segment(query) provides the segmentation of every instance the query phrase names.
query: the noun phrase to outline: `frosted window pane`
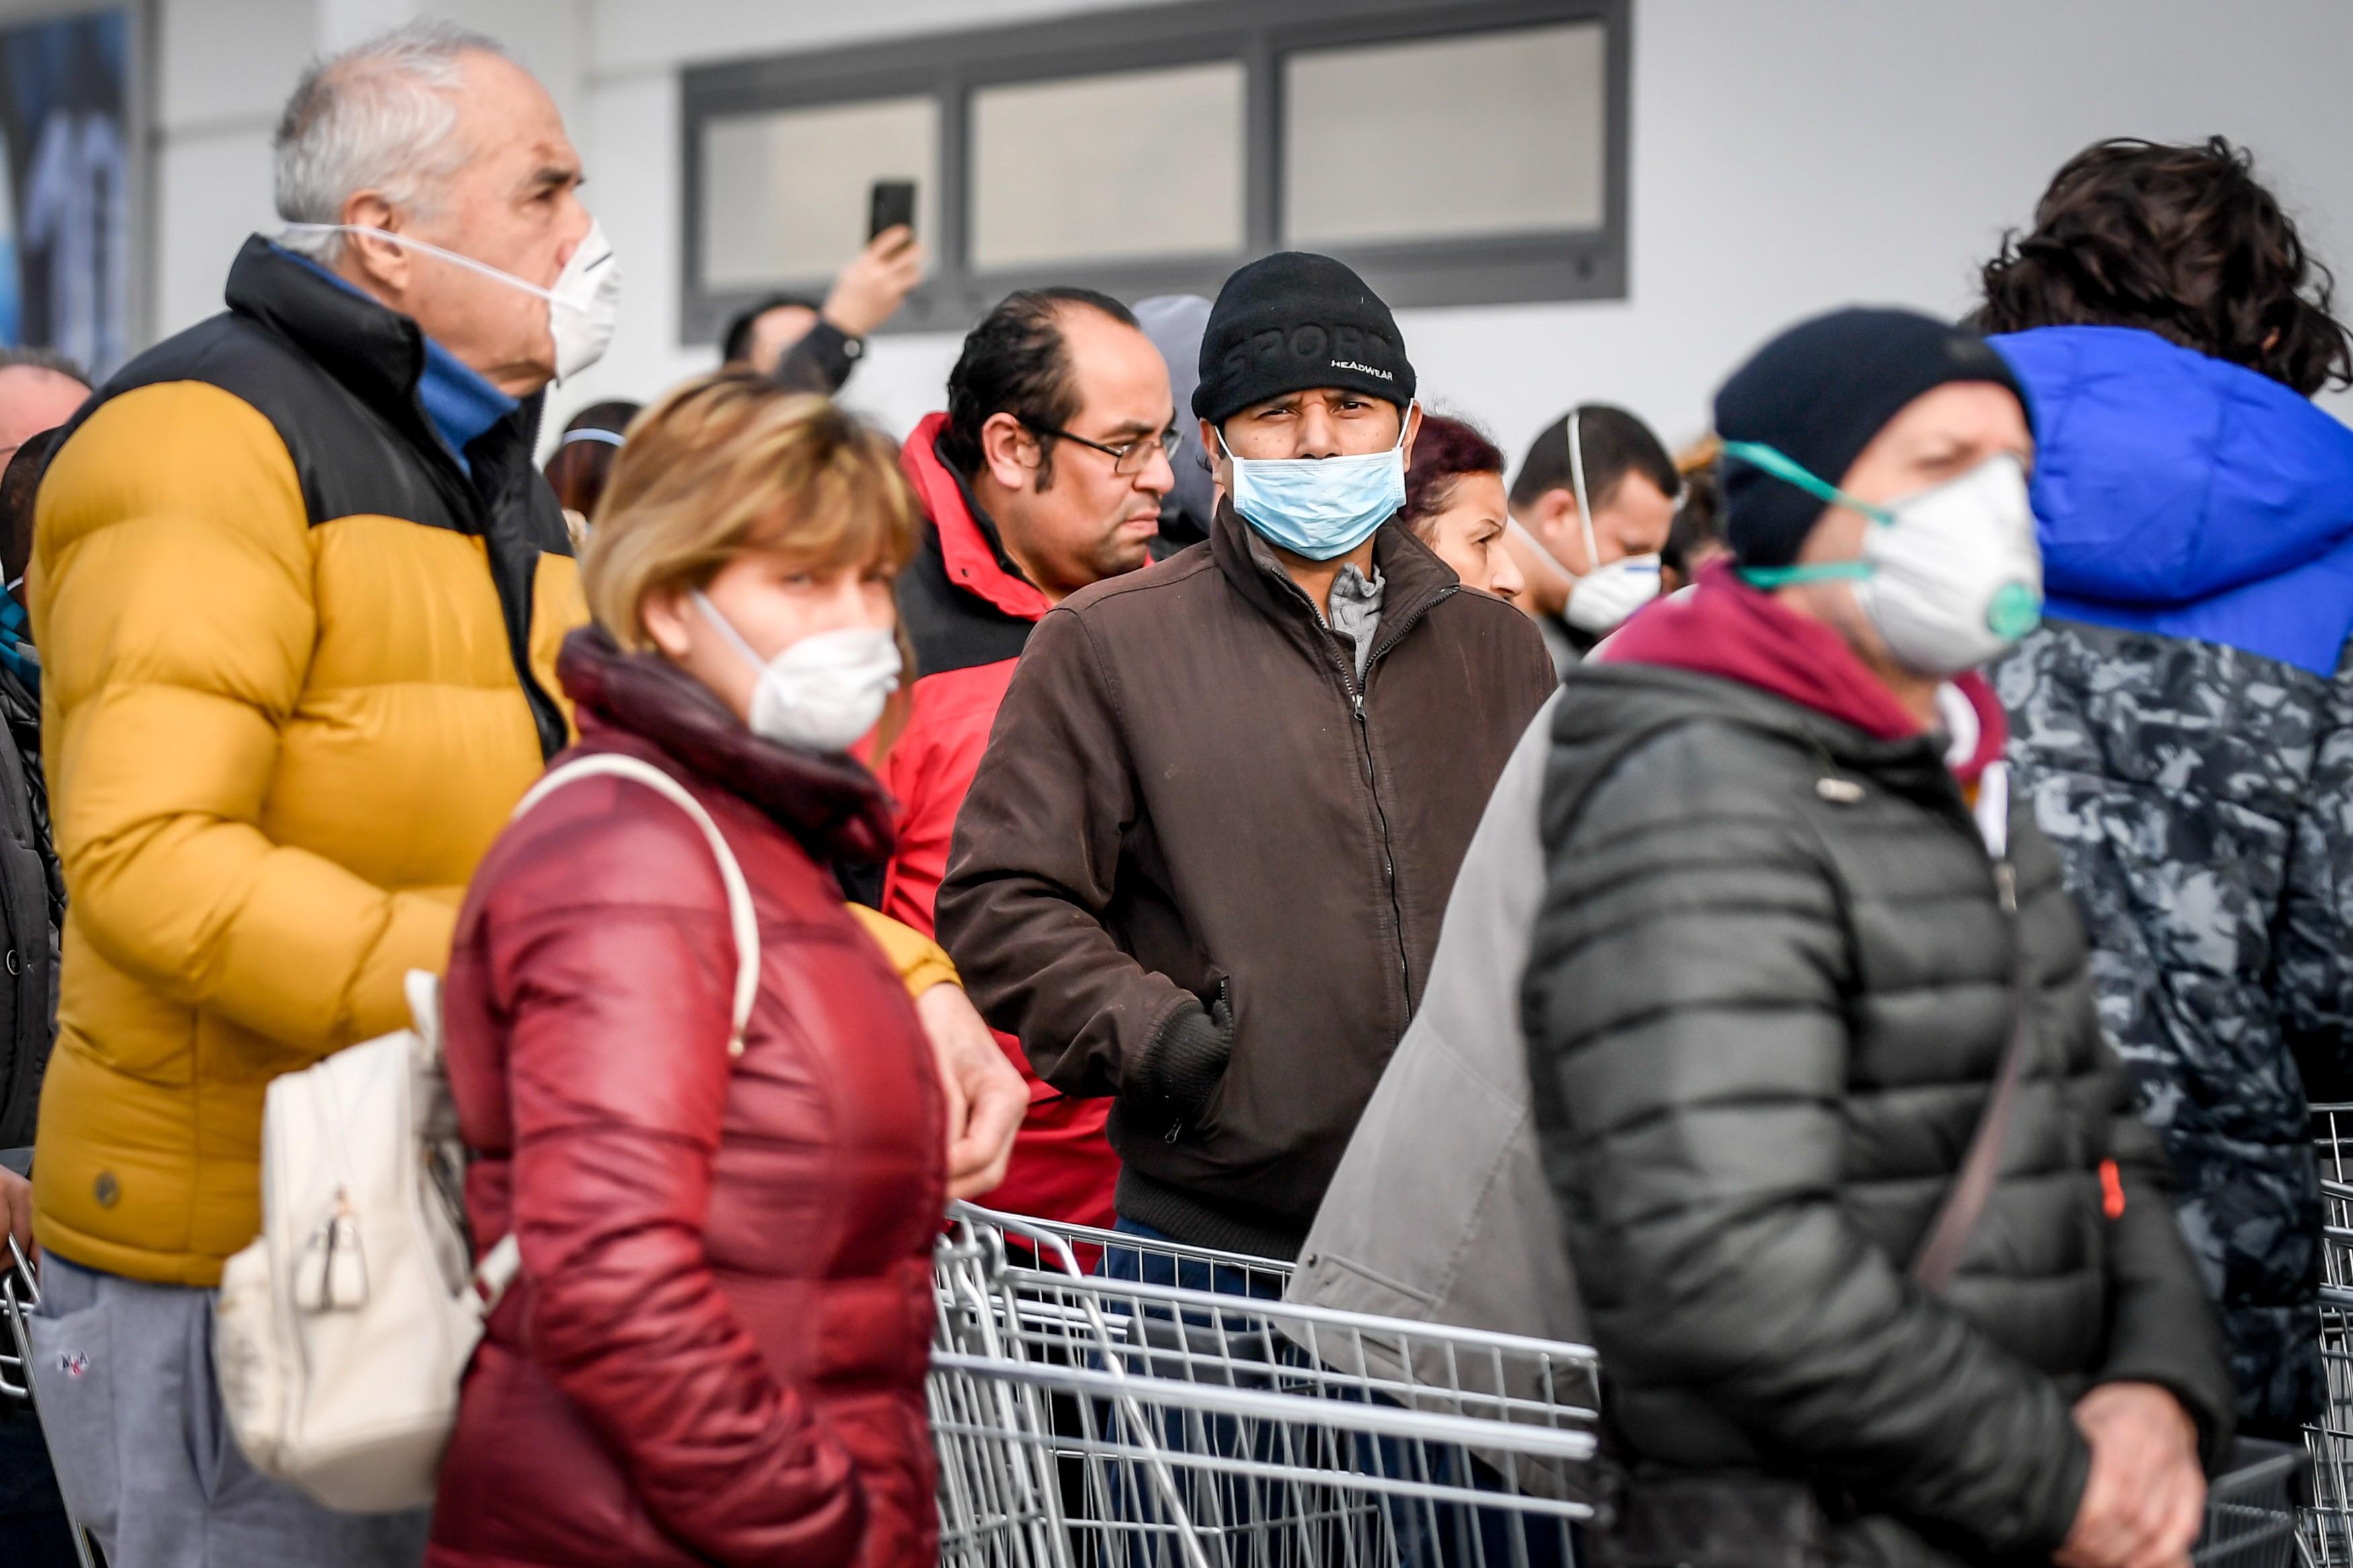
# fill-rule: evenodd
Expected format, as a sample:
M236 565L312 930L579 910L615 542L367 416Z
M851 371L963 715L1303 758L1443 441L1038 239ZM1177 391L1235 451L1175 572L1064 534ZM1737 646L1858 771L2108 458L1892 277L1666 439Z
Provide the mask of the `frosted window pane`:
M934 99L915 96L709 121L703 131L702 264L704 288L717 291L828 279L865 246L870 217L870 186L877 179L917 182L917 232L936 246L938 110Z
M1597 228L1602 224L1605 130L1604 28L1582 23L1436 40L1293 53L1284 59L1283 226L1288 243L1313 247Z
M1243 68L1235 60L1180 68L1127 72L982 89L972 96L972 266L981 271L1186 255L1238 253L1243 243Z

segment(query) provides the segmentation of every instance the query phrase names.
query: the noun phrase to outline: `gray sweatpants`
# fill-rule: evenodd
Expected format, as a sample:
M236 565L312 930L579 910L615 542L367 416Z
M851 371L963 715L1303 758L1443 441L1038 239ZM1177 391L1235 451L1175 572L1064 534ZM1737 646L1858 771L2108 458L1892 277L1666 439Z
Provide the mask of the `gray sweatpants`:
M217 1397L211 1354L214 1290L144 1283L81 1268L49 1254L40 1263L41 1305L30 1321L36 1394L64 1499L73 1514L98 1537L111 1568L414 1568L423 1560L430 1510L370 1515L340 1514L255 1471L238 1450Z

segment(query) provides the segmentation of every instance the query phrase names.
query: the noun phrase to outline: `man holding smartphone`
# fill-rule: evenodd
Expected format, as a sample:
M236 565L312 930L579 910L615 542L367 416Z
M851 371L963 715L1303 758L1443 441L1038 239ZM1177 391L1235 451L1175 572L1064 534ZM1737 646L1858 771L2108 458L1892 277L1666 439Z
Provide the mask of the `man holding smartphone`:
M726 363L746 364L793 389L832 395L844 384L863 353L865 338L893 316L922 279L925 254L910 224L902 222L882 227L840 272L822 302L792 293L768 296L732 319L722 342Z

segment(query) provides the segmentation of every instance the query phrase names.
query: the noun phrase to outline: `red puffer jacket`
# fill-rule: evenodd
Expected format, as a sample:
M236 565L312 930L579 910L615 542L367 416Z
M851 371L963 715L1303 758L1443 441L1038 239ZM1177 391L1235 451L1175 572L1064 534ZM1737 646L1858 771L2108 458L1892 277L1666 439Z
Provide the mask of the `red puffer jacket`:
M429 1563L445 1568L734 1563L899 1567L935 1556L936 1512L923 1388L932 1314L928 1250L944 1205L944 1104L920 1026L896 973L846 911L827 862L888 853L890 810L877 784L857 764L754 739L700 685L654 655L627 656L593 627L567 640L558 673L579 710L583 752L626 752L675 775L712 814L743 868L760 919L761 984L742 1058L727 1053L735 959L721 878L702 834L677 805L641 784L605 776L565 785L506 830L480 868L460 918L445 992L448 1070L472 1163L466 1196L478 1247L518 1231L523 1265L469 1371L458 1428L442 1470Z

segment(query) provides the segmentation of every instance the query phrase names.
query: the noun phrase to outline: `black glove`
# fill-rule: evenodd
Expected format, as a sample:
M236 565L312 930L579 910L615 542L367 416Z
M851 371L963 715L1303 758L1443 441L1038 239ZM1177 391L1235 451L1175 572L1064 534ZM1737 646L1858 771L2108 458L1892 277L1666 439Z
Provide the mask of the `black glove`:
M1166 1129L1165 1136L1172 1142L1208 1101L1225 1071L1232 1051L1233 1016L1221 985L1218 999L1206 1010L1198 1001L1187 1000L1170 1016L1145 1048L1137 1076L1137 1106Z

